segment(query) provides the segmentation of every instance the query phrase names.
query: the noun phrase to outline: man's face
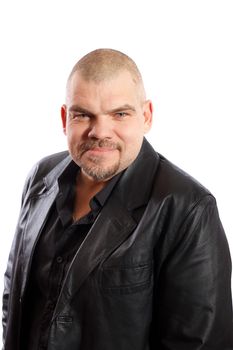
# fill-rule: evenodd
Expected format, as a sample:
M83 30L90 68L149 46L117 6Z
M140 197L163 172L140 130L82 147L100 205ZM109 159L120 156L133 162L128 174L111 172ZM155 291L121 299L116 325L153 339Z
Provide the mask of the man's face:
M83 174L95 181L106 181L129 166L136 158L140 150L142 143L144 134L150 129L152 116L152 106L150 101L142 102L139 88L133 81L131 76L127 71L123 71L111 79L102 81L99 84L92 81L85 81L76 71L68 84L66 105L62 106L62 119L64 131L67 136L68 146L71 155L73 159L80 167Z

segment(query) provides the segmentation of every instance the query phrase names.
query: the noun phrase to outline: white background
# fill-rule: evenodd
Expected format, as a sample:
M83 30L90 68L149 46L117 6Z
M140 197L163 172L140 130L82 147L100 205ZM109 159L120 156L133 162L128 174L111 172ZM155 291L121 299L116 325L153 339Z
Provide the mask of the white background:
M154 148L195 177L214 193L217 199L220 214L232 252L233 250L232 221L233 179L232 161L233 73L233 0L145 0L141 1L133 0L88 0L38 0L0 1L0 76L1 126L0 146L1 158L0 185L0 293L3 285L3 274L18 215L22 188L25 177L31 167L39 158L66 148L66 141L63 135L60 119L60 106L64 102L66 78L75 62L89 51L101 47L109 47L123 51L136 61L144 77L148 97L154 102L154 126L148 137Z

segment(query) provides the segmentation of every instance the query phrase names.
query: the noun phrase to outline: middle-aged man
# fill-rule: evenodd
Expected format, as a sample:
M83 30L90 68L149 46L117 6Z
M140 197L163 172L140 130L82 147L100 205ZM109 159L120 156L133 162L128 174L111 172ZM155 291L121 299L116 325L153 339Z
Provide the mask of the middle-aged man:
M215 200L211 193L196 181L155 151L145 139L144 134L150 129L152 120L152 104L146 97L141 76L134 62L123 53L109 49L99 49L87 54L74 66L67 83L66 101L61 110L64 132L67 136L69 152L65 151L48 157L38 162L29 175L24 188L21 211L5 277L3 305L4 350L233 350L233 334L231 288L231 263L227 241L219 218Z

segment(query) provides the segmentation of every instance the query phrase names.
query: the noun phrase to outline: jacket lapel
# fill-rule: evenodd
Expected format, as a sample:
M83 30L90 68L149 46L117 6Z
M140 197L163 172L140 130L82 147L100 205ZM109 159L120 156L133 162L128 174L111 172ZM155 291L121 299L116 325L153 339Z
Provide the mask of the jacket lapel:
M23 272L22 293L23 293L26 285L28 273L30 266L31 261L31 257L33 254L34 248L42 230L47 218L49 212L51 207L54 202L59 190L57 180L60 175L64 170L71 160L70 156L68 156L56 167L51 171L47 177L43 178L43 180L35 191L29 195L28 202L28 206L26 226L24 223L24 216L22 220L21 226L25 228L23 235L23 246L22 246L24 258L23 261L24 265L23 268L24 274Z
M23 245L23 253L25 258L23 260L24 264L23 269L24 273L23 275L24 277L22 287L23 292L25 287L26 281L26 276L28 275L28 271L30 266L30 257L33 255L34 247L39 237L47 217L49 211L55 199L58 192L58 186L55 186L52 191L45 195L39 197L35 197L31 198L29 205L28 219L26 227L24 234Z
M102 210L95 222L76 254L68 272L66 277L54 315L57 315L78 290L88 276L100 262L104 260L130 235L136 226L136 223L126 211L121 208L121 205L111 198L109 203Z

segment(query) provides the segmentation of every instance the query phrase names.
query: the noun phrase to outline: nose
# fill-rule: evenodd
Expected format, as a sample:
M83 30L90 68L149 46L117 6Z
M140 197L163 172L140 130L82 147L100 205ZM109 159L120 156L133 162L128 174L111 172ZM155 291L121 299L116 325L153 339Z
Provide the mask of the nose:
M93 118L92 122L91 120L90 128L88 133L88 137L93 138L100 139L111 138L113 133L111 120L106 116L102 115L104 116L100 116Z

